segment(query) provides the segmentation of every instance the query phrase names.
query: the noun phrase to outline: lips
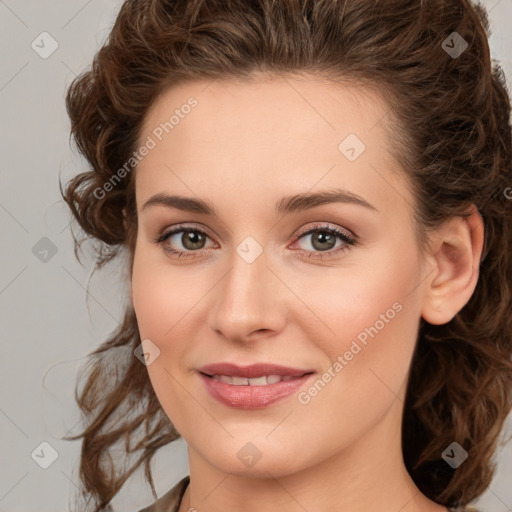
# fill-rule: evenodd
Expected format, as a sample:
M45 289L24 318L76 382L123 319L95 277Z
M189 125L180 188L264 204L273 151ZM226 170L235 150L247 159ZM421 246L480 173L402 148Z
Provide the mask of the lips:
M216 374L210 377L212 379L232 385L239 386L247 385L252 386L265 386L282 382L286 382L300 377L289 376L273 375L257 377L253 378L249 378L234 376L229 376Z
M313 378L314 370L300 369L265 363L260 363L248 366L240 366L230 363L218 363L202 367L198 372L210 395L219 402L231 408L248 409L260 409L290 397Z
M254 379L263 377L278 376L282 379L285 377L301 377L309 373L313 373L312 369L300 369L267 363L261 363L245 366L241 366L230 363L217 363L204 366L199 369L199 372L210 377L216 376L235 377L247 379Z

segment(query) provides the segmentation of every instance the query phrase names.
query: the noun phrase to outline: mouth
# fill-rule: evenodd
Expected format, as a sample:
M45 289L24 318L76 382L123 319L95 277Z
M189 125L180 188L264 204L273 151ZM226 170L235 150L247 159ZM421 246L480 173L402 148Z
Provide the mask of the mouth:
M200 368L197 373L203 381L210 396L229 408L248 409L260 409L290 397L297 392L310 381L315 371L299 369L264 363L247 366L240 366L229 363L219 363Z
M204 376L219 382L224 382L224 383L236 386L266 386L299 379L304 376L312 374L314 372L307 372L299 376L281 375L272 375L249 378L238 376L220 375L216 374L212 375L207 373L199 372Z
M232 363L223 362L206 365L197 370L205 376L222 379L230 378L234 381L222 380L235 385L264 385L268 383L274 383L289 380L288 377L297 378L315 372L311 369L299 369L271 363L257 363L249 365L239 365ZM270 379L270 382L261 380L257 383L247 382L253 380L261 379L263 378ZM278 378L282 380L275 380Z

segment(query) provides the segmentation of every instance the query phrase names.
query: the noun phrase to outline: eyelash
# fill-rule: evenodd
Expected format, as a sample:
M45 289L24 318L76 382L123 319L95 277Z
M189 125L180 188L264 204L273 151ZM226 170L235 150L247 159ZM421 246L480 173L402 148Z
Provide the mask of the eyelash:
M339 253L350 250L352 246L357 245L357 237L347 232L336 227L332 227L328 225L318 225L298 234L295 238L293 243L315 232L326 232L334 235L346 244L339 247L328 251L315 251L301 250L311 254L308 258L321 259L332 257ZM196 258L198 253L205 251L207 249L181 251L164 246L164 242L170 237L175 234L183 232L196 232L200 233L206 237L210 238L208 234L202 229L193 225L184 225L180 224L169 230L165 231L157 238L153 242L161 246L164 251L173 255L177 255L178 258ZM330 256L325 256L326 253Z

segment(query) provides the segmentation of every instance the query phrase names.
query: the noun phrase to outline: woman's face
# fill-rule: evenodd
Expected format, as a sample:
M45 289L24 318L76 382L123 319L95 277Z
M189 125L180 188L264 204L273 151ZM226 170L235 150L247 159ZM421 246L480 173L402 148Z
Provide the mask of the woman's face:
M147 370L161 406L187 442L195 460L227 473L243 475L287 475L325 461L338 454L359 453L374 458L399 444L403 401L425 293L422 283L428 271L415 242L412 220L413 199L392 158L386 124L389 107L364 88L351 88L311 78L306 80L289 77L257 83L195 82L172 88L158 98L146 116L140 139L136 177L138 230L132 279L133 301L144 349L149 354ZM260 363L278 365L299 370L283 382L284 371L270 367L256 369L249 387L246 380L206 377L199 370L216 363L230 363L242 367ZM208 373L244 376L243 369L216 368ZM159 242L154 242L175 228L182 229ZM196 204L205 202L214 214ZM325 192L339 193L323 199Z

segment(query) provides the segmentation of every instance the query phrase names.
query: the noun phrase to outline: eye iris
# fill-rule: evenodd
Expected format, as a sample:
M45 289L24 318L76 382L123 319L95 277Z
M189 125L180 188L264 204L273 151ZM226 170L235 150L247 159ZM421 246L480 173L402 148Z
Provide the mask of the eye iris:
M182 236L182 243L184 247L191 250L196 249L201 249L202 247L201 242L204 246L205 237L201 233L192 231L185 231ZM201 245L198 248L197 244Z
M319 251L332 249L336 243L336 235L328 231L321 231L319 230L311 233L312 239L312 245L315 250ZM184 247L189 250L194 250L201 249L204 245L205 241L205 237L200 231L187 230L183 230L181 241Z
M334 247L336 242L336 236L330 232L324 231L319 231L312 234L312 244L315 250L321 250L330 249ZM317 242L319 243L319 247L317 246ZM326 245L323 244L328 244Z

